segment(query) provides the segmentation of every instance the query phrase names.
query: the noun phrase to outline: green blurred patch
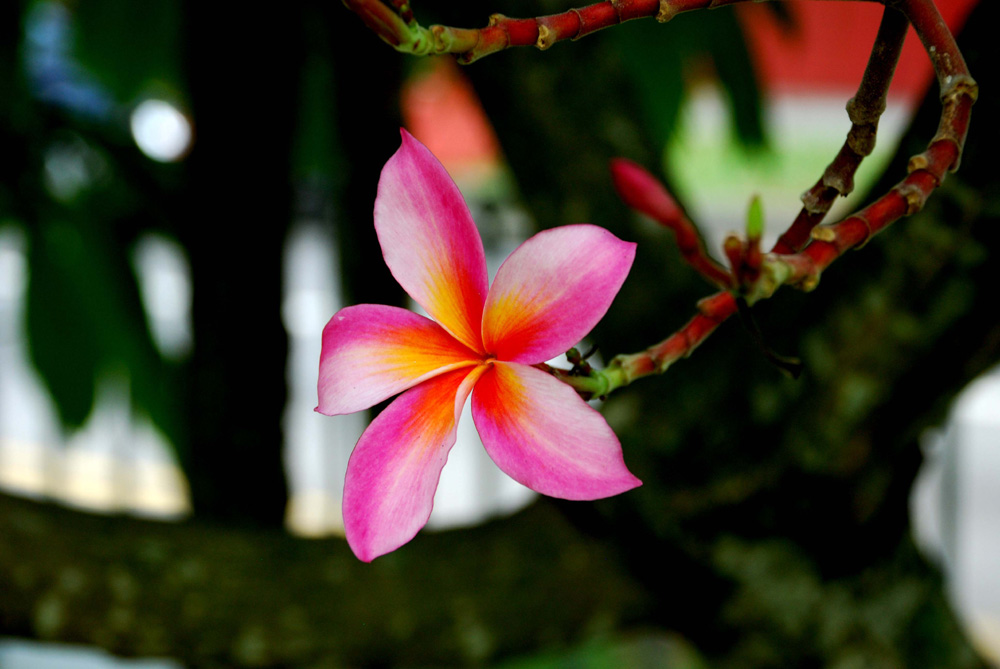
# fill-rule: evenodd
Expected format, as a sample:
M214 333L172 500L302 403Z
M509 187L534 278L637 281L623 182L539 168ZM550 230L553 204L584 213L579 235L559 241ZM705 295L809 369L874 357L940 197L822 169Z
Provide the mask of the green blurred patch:
M156 350L148 332L141 302L131 270L124 255L113 252L116 247L106 228L86 219L68 217L43 221L29 229L28 259L27 326L31 358L52 394L62 423L71 427L81 426L91 412L98 380L108 374L128 378L134 409L145 413L177 444L177 394L173 391L168 366Z
M611 36L625 66L625 72L636 88L646 126L658 146L663 146L676 131L682 107L696 78L703 74L713 72L726 96L727 103L732 112L729 117L733 134L743 146L762 146L765 142L765 129L762 121L760 92L757 79L741 28L733 11L718 12L699 12L685 15L665 25L646 20L633 21L616 27Z
M570 649L545 653L528 658L518 659L496 665L498 669L620 669L624 667L631 669L706 669L707 665L693 647L678 635L659 632L646 632L619 636L607 639L595 639Z
M98 2L81 2L73 4L73 18L75 27L74 56L90 72L109 88L117 101L124 102L134 100L151 87L166 87L177 91L181 85L181 9L178 0L102 0Z

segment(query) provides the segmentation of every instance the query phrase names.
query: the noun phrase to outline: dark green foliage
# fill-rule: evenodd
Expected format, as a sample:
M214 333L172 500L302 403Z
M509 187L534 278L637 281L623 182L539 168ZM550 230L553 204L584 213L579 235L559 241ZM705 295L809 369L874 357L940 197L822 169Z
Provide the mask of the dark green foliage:
M117 101L123 104L134 103L140 94L156 90L162 93L177 93L183 81L181 69L182 44L181 21L181 3L177 0L149 0L139 3L128 0L102 0L98 2L81 2L73 6L74 39L74 53L83 67L111 91Z
M609 31L606 36L616 46L624 72L633 84L643 113L642 122L654 145L663 147L677 123L681 105L685 101L694 73L701 72L709 76L714 73L726 94L732 112L733 134L742 143L751 147L759 147L765 142L758 82L741 29L733 11L699 12L680 16L676 21L663 25L651 20L635 20Z
M116 377L128 384L135 412L147 415L170 437L176 439L179 425L176 392L168 365L161 359L149 336L128 254L140 230L163 221L154 211L160 201L148 191L159 176L155 170L137 171L138 158L121 147L125 129L110 123L106 126L63 116L64 109L45 106L33 97L22 60L21 15L15 2L6 4L12 15L2 23L13 32L4 42L8 57L0 65L5 83L0 112L0 132L6 152L0 190L0 218L19 226L26 235L29 265L27 304L27 331L30 354L55 401L58 414L67 426L79 426L91 412L96 386L102 377ZM62 173L62 181L52 175Z
M29 265L31 269L27 299L28 338L33 361L56 399L61 418L68 426L79 426L89 415L94 399L95 383L103 376L116 377L130 386L136 411L149 414L168 435L176 434L176 389L169 386L167 366L153 346L147 331L133 276L124 256L112 252L116 242L101 237L109 232L97 221L78 218L69 222L46 221L33 228L29 244Z

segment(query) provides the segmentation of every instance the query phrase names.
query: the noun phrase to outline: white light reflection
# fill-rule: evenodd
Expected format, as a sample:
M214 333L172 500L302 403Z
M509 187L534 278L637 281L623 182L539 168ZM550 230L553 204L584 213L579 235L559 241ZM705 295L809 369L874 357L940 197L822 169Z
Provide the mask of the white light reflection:
M139 238L133 251L132 259L151 334L160 352L171 360L180 360L189 353L193 345L193 327L191 319L192 290L189 264L183 248L176 241L158 234L146 234Z
M155 99L147 99L135 107L130 118L130 127L136 143L142 152L152 159L161 162L173 162L182 158L190 148L192 137L192 127L190 121L177 107L166 101Z

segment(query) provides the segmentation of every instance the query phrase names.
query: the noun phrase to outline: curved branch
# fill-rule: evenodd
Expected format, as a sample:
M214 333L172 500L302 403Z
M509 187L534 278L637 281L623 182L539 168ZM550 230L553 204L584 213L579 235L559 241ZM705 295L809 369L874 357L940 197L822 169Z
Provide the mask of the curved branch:
M879 118L885 109L888 90L901 52L909 23L904 14L886 6L874 46L856 95L846 105L852 125L844 144L817 183L802 196L804 206L788 230L780 236L773 250L778 253L790 253L800 250L808 242L810 231L821 222L838 196L846 196L853 191L855 174L862 161L874 148Z
M900 218L919 211L932 191L941 185L947 171L957 169L978 89L945 22L931 0L888 0L869 63L856 96L846 105L853 125L843 147L817 184L803 196L804 208L762 263L754 282L740 286L750 303L771 296L780 285L789 284L808 290L816 287L821 272L848 249L863 246L872 236ZM436 25L427 30L376 0L345 0L346 5L396 49L412 53L455 53L464 64L509 47L534 45L542 50L561 40L575 39L631 19L654 16L662 23L683 12L734 4L745 0L608 0L554 15L527 19L513 19L494 13L487 28L469 30ZM854 172L874 146L876 130L909 21L913 25L933 63L941 91L942 113L938 131L924 152L910 159L907 177L876 202L836 224L817 228L835 198L852 192ZM669 338L639 353L615 357L607 369L583 376L552 372L585 395L603 395L646 375L663 372L675 361L690 354L713 330L737 310L736 298L731 293L720 293L699 303L699 314ZM686 244L685 226L673 227L681 232L686 258L713 282L725 285L726 271L712 264L696 245ZM752 242L728 249L732 266L738 267L757 250ZM396 9L410 7L404 2L395 2Z
M366 25L397 50L415 55L454 53L461 63L467 64L485 56L511 47L532 46L544 50L561 41L578 39L601 29L639 18L655 17L659 22L666 22L678 14L699 9L710 9L748 0L607 0L553 15L523 19L510 18L501 14L491 14L488 26L475 29L436 25L425 28L412 19L408 20L380 0L344 0L346 6L361 17Z
M816 186L804 196L805 208L763 260L756 282L742 287L749 304L769 297L783 284L810 291L817 286L822 271L849 249L862 247L871 237L903 217L921 210L930 194L941 185L948 171L958 166L978 89L950 32L931 0L900 0L898 10L887 6L869 64L857 95L847 104L853 125L845 145ZM875 125L880 115L908 21L914 25L934 64L941 90L942 112L938 130L925 151L909 160L908 176L875 202L835 224L815 228L839 193L849 184L858 165L874 144ZM662 373L678 360L691 354L718 326L738 310L735 294L723 292L699 302L699 313L672 336L638 353L615 356L606 370L594 370L593 379L562 379L586 395L596 389L603 395L648 375ZM753 244L744 244L736 253L751 253Z

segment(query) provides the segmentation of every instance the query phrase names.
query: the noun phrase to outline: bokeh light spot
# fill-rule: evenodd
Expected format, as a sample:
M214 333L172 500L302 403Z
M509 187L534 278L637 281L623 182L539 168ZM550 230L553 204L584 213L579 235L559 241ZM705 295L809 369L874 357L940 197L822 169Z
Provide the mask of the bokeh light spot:
M161 162L174 162L182 158L189 150L192 138L192 129L190 121L178 108L166 101L154 99L147 99L135 107L130 118L130 127L136 143L142 152L152 159Z

